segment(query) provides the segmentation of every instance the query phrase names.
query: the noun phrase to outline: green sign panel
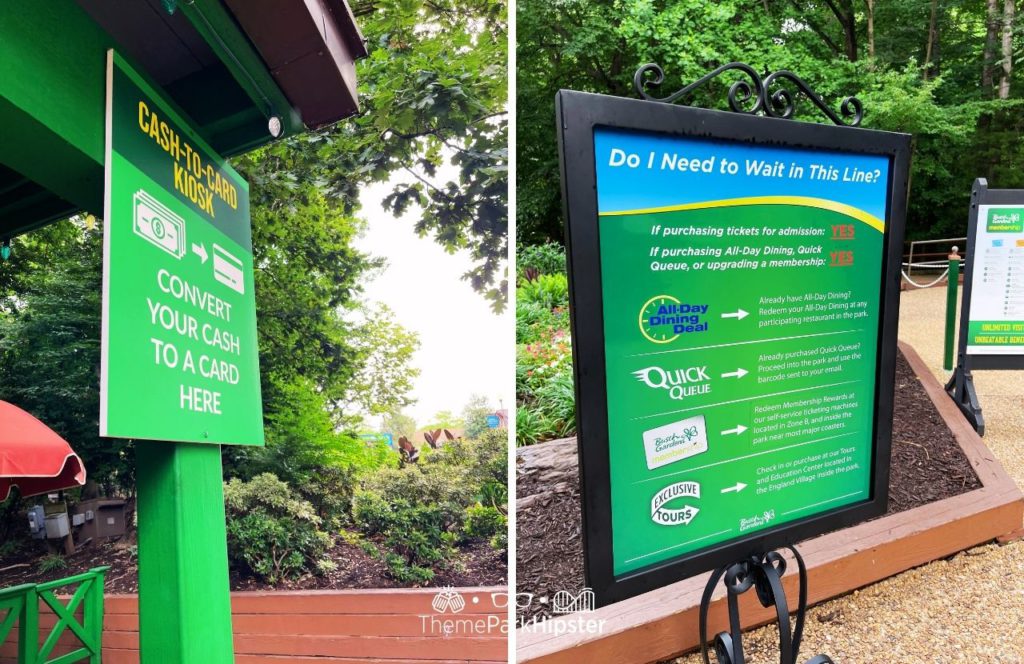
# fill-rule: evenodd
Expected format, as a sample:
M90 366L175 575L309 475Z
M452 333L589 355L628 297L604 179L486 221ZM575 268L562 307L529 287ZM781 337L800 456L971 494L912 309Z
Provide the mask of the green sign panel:
M1001 355L1024 355L1024 206L1005 206L979 205L978 212L980 222L977 227L972 264L972 287L970 300L966 350L968 354Z
M264 440L257 343L248 184L190 128L188 123L125 61L112 52L108 53L103 321L100 435L115 437L207 443L262 445Z
M564 91L557 97L566 208L587 582L602 605L883 513L887 501L899 256L903 204L894 192L905 189L909 137L847 128L836 128Z
M609 430L615 573L619 575L795 519L869 498L884 225L889 163L886 157L829 153L597 129L595 135Z

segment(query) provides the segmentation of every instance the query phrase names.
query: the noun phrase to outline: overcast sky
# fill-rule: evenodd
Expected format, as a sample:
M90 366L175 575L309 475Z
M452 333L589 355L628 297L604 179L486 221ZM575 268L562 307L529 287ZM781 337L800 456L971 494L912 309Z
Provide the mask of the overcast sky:
M419 238L413 228L419 211L413 207L400 220L381 208L380 202L391 190L391 184L366 187L361 193L362 216L369 221L368 231L354 244L362 250L387 259L388 265L376 279L365 286L365 299L386 303L397 315L402 326L418 334L421 345L412 362L421 370L412 394L417 402L404 412L415 418L418 425L428 424L437 411L450 410L458 416L473 394L479 394L488 398L494 408L509 406L507 393L512 383L514 350L513 321L509 310L500 316L493 313L488 302L460 277L472 265L467 251L450 255L430 237Z

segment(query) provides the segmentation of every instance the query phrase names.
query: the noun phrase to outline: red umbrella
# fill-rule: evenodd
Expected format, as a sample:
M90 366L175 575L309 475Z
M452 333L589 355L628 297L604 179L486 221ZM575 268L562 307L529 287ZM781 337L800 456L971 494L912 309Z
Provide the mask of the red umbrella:
M0 500L6 500L13 485L18 485L22 496L31 496L84 485L86 480L85 466L66 441L30 414L4 401L0 401Z

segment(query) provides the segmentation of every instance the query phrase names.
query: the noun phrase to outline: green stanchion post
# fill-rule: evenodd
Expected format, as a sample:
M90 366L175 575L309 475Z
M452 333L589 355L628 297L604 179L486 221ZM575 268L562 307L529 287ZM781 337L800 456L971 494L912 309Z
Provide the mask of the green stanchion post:
M140 651L142 664L230 664L234 661L220 445L143 441L136 442L139 582Z
M944 354L944 369L948 371L953 369L954 341L959 275L960 257L958 253L958 247L954 246L949 257L947 287L946 320Z

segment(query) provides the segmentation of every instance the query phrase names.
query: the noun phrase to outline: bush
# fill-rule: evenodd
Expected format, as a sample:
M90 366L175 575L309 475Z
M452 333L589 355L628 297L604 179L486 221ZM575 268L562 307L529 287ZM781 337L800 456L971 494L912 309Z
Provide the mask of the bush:
M507 517L494 507L478 505L467 508L464 529L465 535L470 538L490 538L507 530Z
M540 304L549 309L564 308L568 306L568 287L567 276L563 273L540 275L536 280L526 281L519 285L517 289L517 302Z
M355 495L353 511L357 524L369 533L382 536L385 551L383 558L392 576L403 583L425 583L434 577L433 568L446 567L450 558L454 555L455 535L448 529L453 526L445 508L437 504L414 504L403 498L387 498L373 491L360 491ZM373 549L379 553L374 544ZM370 552L367 546L364 551Z
M64 557L59 554L49 554L39 559L37 563L37 568L39 572L44 574L58 571L66 569L68 565Z
M520 245L517 249L516 265L517 271L517 283L523 283L527 273L541 275L553 274L566 272L565 250L562 246L554 243L547 243L538 245Z
M507 551L508 534L507 531L500 532L496 534L490 539L489 543L492 548L498 551Z
M296 497L287 485L272 474L264 473L247 482L233 479L225 485L225 502L227 513L228 559L235 569L258 577L273 585L286 578L296 578L304 572L319 573L325 570L322 560L332 541L329 535L321 530L322 522L309 502Z

